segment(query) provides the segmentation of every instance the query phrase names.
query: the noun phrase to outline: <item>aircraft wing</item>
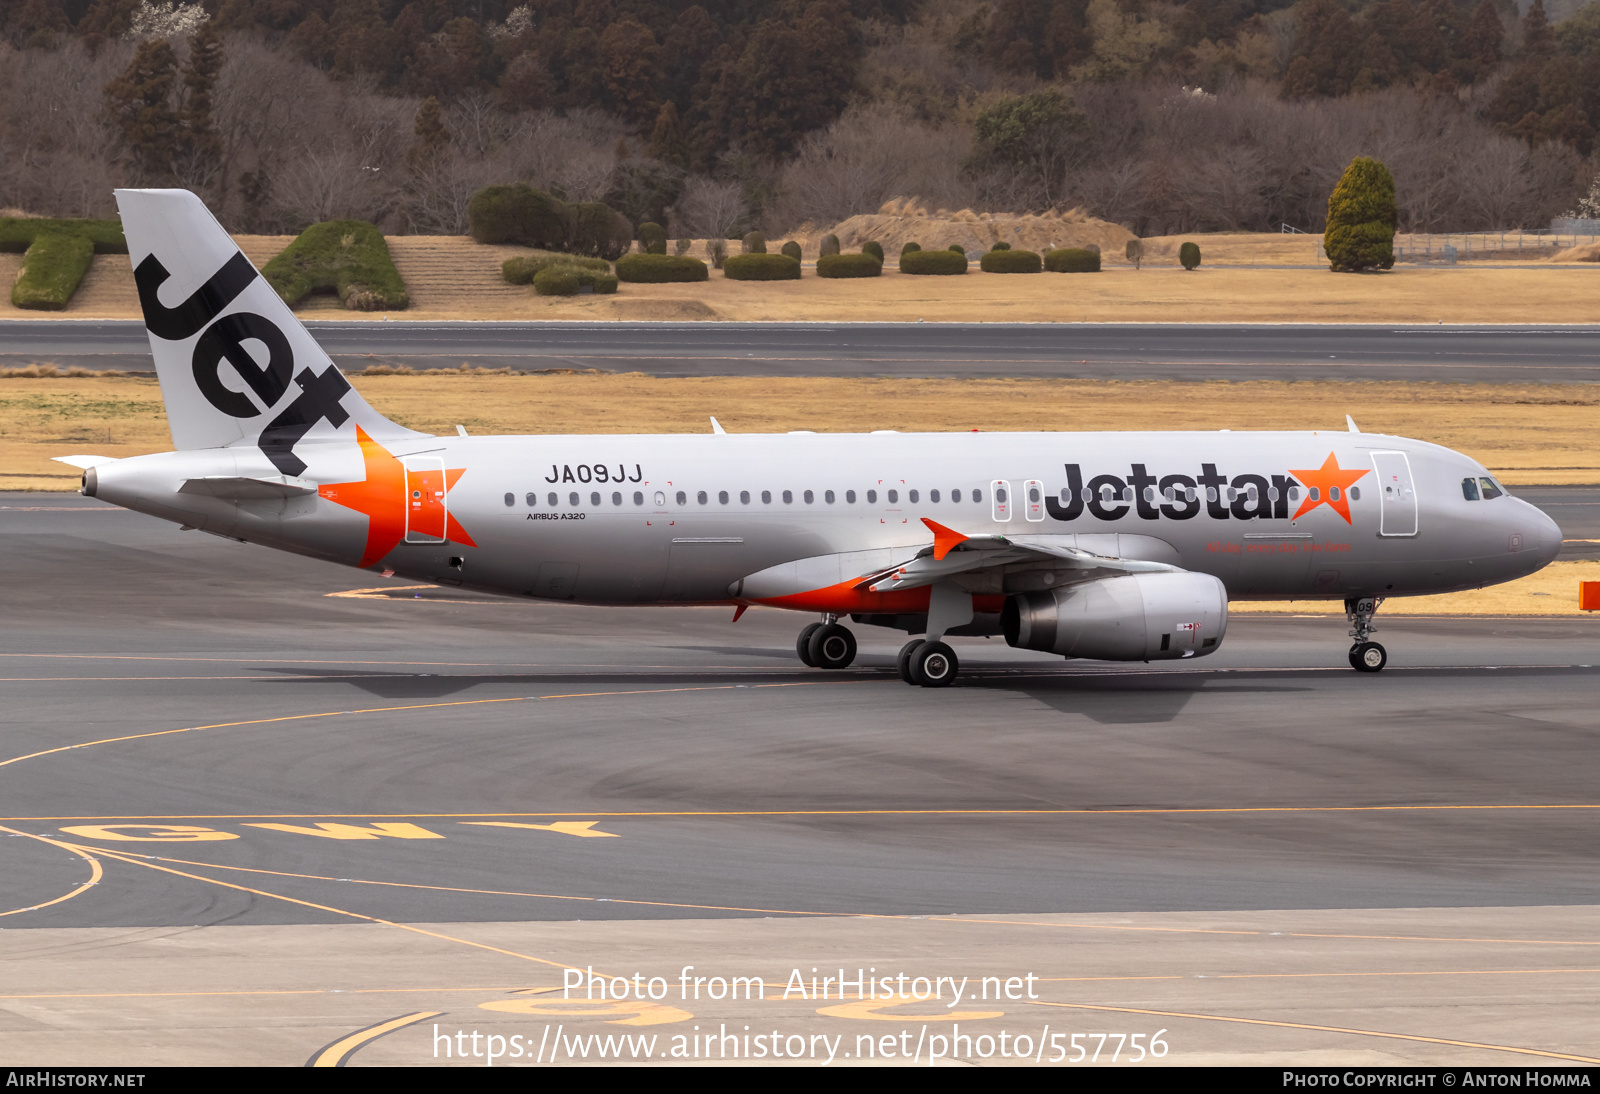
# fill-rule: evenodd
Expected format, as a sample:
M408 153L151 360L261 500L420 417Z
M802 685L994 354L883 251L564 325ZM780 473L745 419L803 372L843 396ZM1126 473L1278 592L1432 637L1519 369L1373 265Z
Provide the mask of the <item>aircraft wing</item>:
M862 579L857 587L874 592L887 592L925 586L956 574L1033 562L1049 562L1067 569L1125 572L1177 572L1180 568L1167 563L1102 555L1076 545L1076 537L1044 535L985 535L967 536L925 518L922 520L936 536L934 546L923 549L908 561Z

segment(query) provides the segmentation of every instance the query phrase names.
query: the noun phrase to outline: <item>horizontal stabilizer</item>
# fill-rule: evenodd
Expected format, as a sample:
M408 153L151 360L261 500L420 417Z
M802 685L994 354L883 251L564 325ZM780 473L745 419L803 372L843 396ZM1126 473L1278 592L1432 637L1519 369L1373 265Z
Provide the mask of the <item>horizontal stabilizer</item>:
M116 462L118 458L97 455L80 454L50 458L55 462L60 462L84 470L97 467Z
M187 479L179 489L178 493L215 497L232 500L252 500L288 498L317 494L318 485L308 480L286 476L240 477L217 476Z

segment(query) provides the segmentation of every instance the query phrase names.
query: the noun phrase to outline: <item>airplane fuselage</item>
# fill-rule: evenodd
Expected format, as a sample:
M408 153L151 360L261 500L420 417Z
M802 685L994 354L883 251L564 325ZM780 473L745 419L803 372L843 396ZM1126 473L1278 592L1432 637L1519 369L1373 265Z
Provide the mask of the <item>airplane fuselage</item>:
M1160 562L1218 577L1233 600L1413 595L1476 588L1533 572L1560 552L1560 531L1538 509L1510 496L1487 497L1489 471L1464 455L1428 443L1385 435L1337 432L1223 433L1052 433L510 436L421 438L404 444L301 444L307 464L297 495L239 498L196 493L195 480L281 476L256 447L199 450L125 459L96 470L91 493L102 499L216 533L415 579L517 596L607 604L684 604L750 600L809 610L864 613L916 610L852 598L840 603L741 593L740 579L794 560L859 553L860 572L908 557L931 542L925 518L968 535L1062 535L1095 554ZM981 599L1045 587L1058 579L1044 564L985 575L968 589Z

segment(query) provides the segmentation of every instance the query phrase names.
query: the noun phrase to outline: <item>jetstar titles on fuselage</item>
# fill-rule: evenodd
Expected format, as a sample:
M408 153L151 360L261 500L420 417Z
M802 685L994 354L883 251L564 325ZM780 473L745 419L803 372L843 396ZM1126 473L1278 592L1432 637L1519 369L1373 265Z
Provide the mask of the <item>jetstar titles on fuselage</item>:
M1052 519L1072 521L1085 512L1105 522L1119 520L1132 513L1142 520L1189 520L1205 512L1211 519L1294 519L1324 504L1349 524L1348 501L1360 496L1350 493L1353 483L1370 472L1340 469L1332 452L1321 468L1292 470L1284 474L1223 474L1214 463L1200 463L1200 475L1152 474L1144 463L1132 463L1127 477L1101 473L1085 481L1081 464L1065 463L1067 485L1058 497L1046 497L1046 508ZM1289 506L1292 502L1298 504L1292 518Z

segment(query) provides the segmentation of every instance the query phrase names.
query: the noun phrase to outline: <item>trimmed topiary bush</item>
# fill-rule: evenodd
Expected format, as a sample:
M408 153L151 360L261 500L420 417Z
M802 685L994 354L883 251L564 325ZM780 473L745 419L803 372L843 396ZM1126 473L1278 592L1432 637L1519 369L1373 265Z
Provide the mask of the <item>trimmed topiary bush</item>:
M1192 242L1185 242L1179 248L1179 260L1186 271L1191 271L1201 264L1201 254L1199 246Z
M541 270L557 265L565 265L588 269L601 273L610 273L610 264L603 259L564 254L544 254L519 256L508 259L502 264L502 277L508 283L518 285L532 284L534 278Z
M991 246L991 251L1007 251L1011 249L1011 244L1004 241L997 241Z
M869 254L834 254L819 257L816 268L819 277L832 278L880 277L882 270L882 263Z
M924 275L946 275L965 274L968 270L968 261L964 253L951 250L942 251L920 251L901 254L899 262L900 273Z
M792 240L784 243L780 249L780 253L789 256L799 262L802 258L802 249L799 243Z
M308 227L283 251L264 266L260 273L291 308L312 293L336 293L346 308L353 310L400 310L408 307L409 299L404 284L393 262L382 233L370 222L348 220L323 222Z
M840 253L840 243L837 235L831 233L824 236L820 245L820 256L836 255Z
M17 307L32 310L63 310L90 267L93 254L128 253L120 222L110 220L34 218L0 218L0 252L25 252L24 264L12 289L12 303Z
M665 255L668 238L666 231L660 225L653 222L644 222L638 226L637 233L642 252Z
M957 244L952 244L947 250L964 255L966 254L964 246Z
M1042 260L1037 253L1025 250L1008 250L992 250L981 257L979 266L984 272L1030 274L1042 272Z
M574 225L574 210L555 196L522 183L485 187L470 199L468 210L470 235L478 242L486 244L514 243L549 250L567 250Z
M616 264L616 275L623 282L638 283L701 282L708 280L709 272L705 262L690 256L674 256L643 254L628 254L619 259Z
M752 231L742 238L742 254L767 254L764 235L760 232Z
M881 263L884 261L884 252L882 246L876 241L870 240L862 243L861 253L871 255Z
M556 265L541 270L533 279L532 283L536 293L541 296L571 296L579 293L580 283L576 267L564 265Z
M40 234L83 236L90 239L95 254L127 254L128 248L119 220L36 218L20 217L16 218L0 218L0 252L22 253L26 251Z
M11 299L15 307L32 310L64 310L90 267L94 253L94 243L85 235L73 235L58 233L40 233L26 250L22 267L12 288Z
M1049 251L1044 257L1044 268L1051 272L1101 272L1101 259L1098 253L1082 248L1064 248Z
M912 241L905 244L902 249L902 254L913 252L918 252L922 250L920 244L914 241Z
M749 281L768 281L801 279L801 266L798 260L782 254L748 253L729 257L724 264L724 274L729 279Z
M575 211L573 233L566 250L575 254L595 256L614 261L630 249L634 236L632 224L626 217L601 202L585 202L572 207Z

